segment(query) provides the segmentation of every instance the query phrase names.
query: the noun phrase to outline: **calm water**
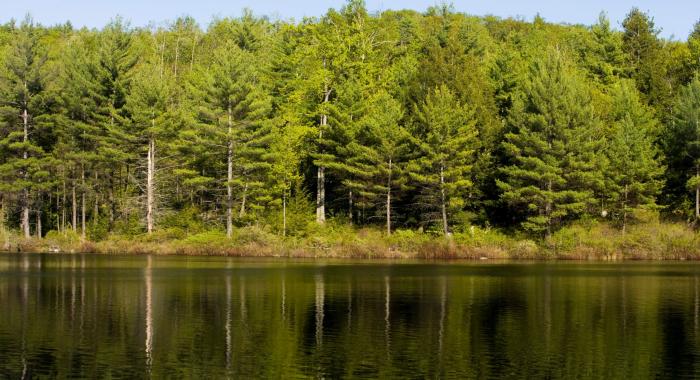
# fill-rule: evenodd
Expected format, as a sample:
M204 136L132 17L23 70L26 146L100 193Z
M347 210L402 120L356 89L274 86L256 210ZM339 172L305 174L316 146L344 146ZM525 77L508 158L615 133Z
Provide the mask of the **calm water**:
M58 255L0 255L0 377L157 378L377 378L624 378L628 379L700 377L700 264L682 263L585 264L575 263L400 263L285 261L263 261L217 258L68 256Z

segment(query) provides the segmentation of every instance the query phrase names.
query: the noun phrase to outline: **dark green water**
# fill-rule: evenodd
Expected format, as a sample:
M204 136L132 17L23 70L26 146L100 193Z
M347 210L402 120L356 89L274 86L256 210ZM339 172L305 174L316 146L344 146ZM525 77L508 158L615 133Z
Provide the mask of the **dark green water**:
M0 377L7 378L226 378L576 378L627 379L700 377L700 265L689 263L584 264L580 263L393 263L288 261L264 261L218 258L67 256L59 255L0 255Z

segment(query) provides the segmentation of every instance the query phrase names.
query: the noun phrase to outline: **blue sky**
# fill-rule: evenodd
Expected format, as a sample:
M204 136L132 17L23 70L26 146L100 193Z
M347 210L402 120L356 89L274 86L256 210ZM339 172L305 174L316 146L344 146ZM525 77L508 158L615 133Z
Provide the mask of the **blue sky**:
M255 14L284 19L294 18L298 20L305 16L319 16L331 7L340 8L345 0L322 1L318 0L275 1L270 0L61 0L0 0L0 22L5 22L13 18L21 19L29 12L37 21L47 26L69 20L76 26L101 27L117 14L131 21L131 26L144 26L152 21L159 24L182 15L192 15L205 27L214 16L238 16L245 7L251 8ZM675 36L675 39L685 39L700 16L700 0L580 0L576 1L568 0L455 0L451 2L458 11L479 15L491 14L503 17L520 16L530 19L539 12L547 21L590 24L595 22L600 11L606 11L613 22L618 27L631 7L636 6L653 16L664 37ZM424 10L428 7L443 2L432 0L365 0L369 11L406 8Z

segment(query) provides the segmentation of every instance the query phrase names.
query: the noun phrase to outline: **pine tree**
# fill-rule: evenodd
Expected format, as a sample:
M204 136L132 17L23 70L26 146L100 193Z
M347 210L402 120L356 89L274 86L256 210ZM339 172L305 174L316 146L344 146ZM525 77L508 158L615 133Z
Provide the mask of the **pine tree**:
M639 91L644 94L646 102L662 110L669 99L668 95L670 91L666 78L667 74L667 69L662 59L662 45L658 37L659 31L655 26L653 18L636 8L633 8L622 23L624 29L623 36L623 49L627 56L627 61L629 77L635 80Z
M691 65L692 69L696 72L700 72L700 21L696 22L692 31L688 38L688 46L690 51L691 59Z
M0 76L0 112L2 131L0 143L5 153L5 158L0 167L0 174L3 178L2 193L11 193L18 194L20 209L21 230L26 238L30 237L30 210L35 190L43 190L40 176L46 171L45 152L46 140L51 140L48 130L42 130L42 118L47 116L46 109L47 83L48 79L46 70L47 54L40 41L39 31L31 19L27 19L20 26L10 45Z
M663 172L663 167L658 160L659 153L653 142L657 127L651 112L641 102L632 82L622 82L614 88L613 98L614 102L613 107L614 111L613 130L606 150L609 163L605 176L611 180L608 189L608 195L613 207L613 216L621 225L624 232L628 223L629 215L637 207L647 205L655 206L655 198L658 194L661 186L660 176Z
M430 92L423 103L415 111L417 118L414 134L419 141L420 157L412 161L410 167L410 175L420 188L422 206L427 211L425 215L428 221L440 220L443 233L447 236L450 232L450 218L465 207L472 186L471 171L475 159L474 153L478 146L477 137L477 129L474 111L461 104L454 93L443 84Z
M507 133L503 146L511 164L502 169L503 179L497 182L502 191L501 200L510 206L515 215L522 219L521 226L528 231L549 235L564 222L585 213L594 200L596 186L601 186L602 174L598 169L602 158L599 154L599 126L590 104L590 98L586 89L558 51L549 49L544 58L535 60L532 65L529 80L524 89L524 98L514 111L509 121L513 132Z
M700 80L697 76L690 84L681 90L675 104L672 122L668 125L664 134L663 143L664 150L667 161L667 170L666 174L667 182L666 194L670 198L668 202L677 210L685 212L692 210L691 214L696 223L700 218ZM688 191L692 192L693 196L689 197Z
M176 124L172 122L173 80L169 73L162 70L161 66L147 63L139 67L133 79L131 91L127 100L127 106L133 121L131 134L133 143L140 147L146 147L146 164L144 186L145 198L146 231L150 234L154 231L158 187L156 175L158 170L158 157L157 153L160 143L165 146L165 142L159 141L163 139L167 141L173 134L172 127ZM138 152L140 156L144 149L142 148Z
M392 202L396 197L396 192L408 182L405 171L411 138L407 130L400 125L403 114L400 104L385 91L381 91L376 94L366 101L368 108L364 117L358 121L358 133L349 144L338 149L343 159L329 164L329 168L345 174L344 184L351 192L365 203L364 207L373 208L380 204L384 216L387 234L390 235L392 231Z
M220 47L214 52L211 66L197 73L192 88L195 93L202 96L203 102L199 110L198 118L206 139L215 146L225 144L226 180L226 199L225 203L227 236L231 237L233 229L233 212L234 190L238 190L240 194L240 205L239 218L245 217L247 204L251 195L262 188L264 183L260 176L270 164L264 156L268 137L271 126L268 119L271 105L271 100L260 80L253 55L232 44Z

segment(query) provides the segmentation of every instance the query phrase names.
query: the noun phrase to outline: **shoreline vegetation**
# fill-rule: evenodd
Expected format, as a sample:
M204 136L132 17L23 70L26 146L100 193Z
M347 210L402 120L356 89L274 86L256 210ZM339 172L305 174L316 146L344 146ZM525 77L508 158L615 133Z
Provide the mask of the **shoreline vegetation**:
M236 229L230 240L224 231L207 231L190 235L179 229L163 230L151 235L146 234L129 237L116 235L97 242L82 239L75 233L58 234L52 231L43 239L31 238L26 240L17 234L4 234L2 252L123 254L132 255L165 255L294 258L395 259L460 259L475 260L498 259L533 260L585 260L608 261L639 260L700 260L700 233L685 224L660 222L631 225L624 234L620 229L605 224L577 225L562 229L548 238L535 241L524 235L506 234L495 229L470 228L468 232L456 233L447 238L438 234L408 230L398 230L388 236L380 230L371 228L355 228L351 226L331 223L306 236L283 237L256 226Z

